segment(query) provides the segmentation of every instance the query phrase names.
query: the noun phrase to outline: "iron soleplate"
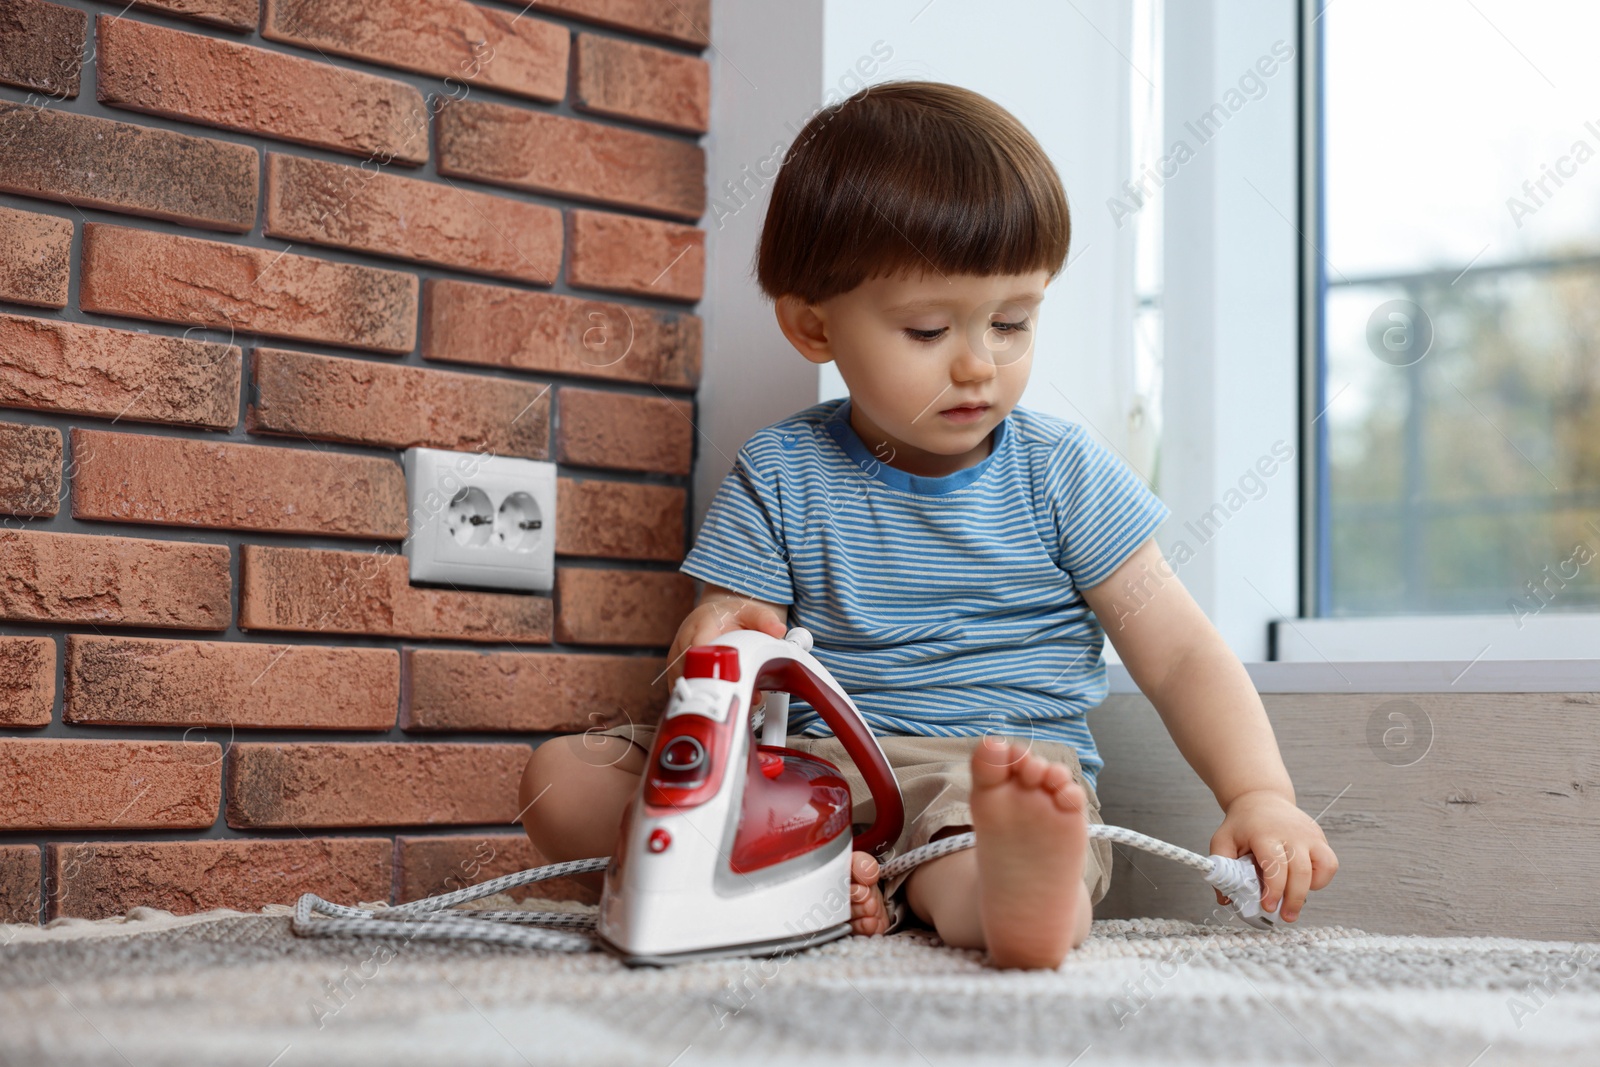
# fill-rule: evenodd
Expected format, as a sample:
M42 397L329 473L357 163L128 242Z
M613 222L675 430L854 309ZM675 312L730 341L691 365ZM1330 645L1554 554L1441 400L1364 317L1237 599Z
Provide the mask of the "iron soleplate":
M631 954L598 934L596 938L605 950L630 966L669 966L682 963L741 956L764 957L815 947L849 935L851 930L849 921L813 933L748 944L739 944L664 954Z

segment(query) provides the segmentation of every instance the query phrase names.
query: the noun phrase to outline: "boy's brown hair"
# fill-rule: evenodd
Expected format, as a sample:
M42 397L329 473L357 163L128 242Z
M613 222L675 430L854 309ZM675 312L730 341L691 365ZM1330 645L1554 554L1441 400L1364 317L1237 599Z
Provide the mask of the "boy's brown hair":
M870 278L917 270L951 274L1022 274L1045 269L1053 279L1064 265L1070 240L1070 216L1060 177L1036 140L1012 114L979 93L944 83L905 81L873 85L812 117L791 146L775 180L757 252L757 279L769 299L791 294L813 304L848 291Z

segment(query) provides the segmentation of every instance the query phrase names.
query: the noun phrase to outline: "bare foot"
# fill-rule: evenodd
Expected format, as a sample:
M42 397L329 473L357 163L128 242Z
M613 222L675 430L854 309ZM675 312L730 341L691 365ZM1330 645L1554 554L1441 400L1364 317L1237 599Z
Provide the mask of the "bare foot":
M979 914L991 963L998 967L1055 968L1087 934L1089 902L1082 880L1087 848L1086 793L1073 779L1068 767L1031 754L1003 739L989 736L974 751L971 765L973 784L971 804L979 880Z
M869 853L858 851L852 855L850 896L851 904L851 929L855 935L869 936L886 933L888 926L888 917L883 898L878 885L879 865Z

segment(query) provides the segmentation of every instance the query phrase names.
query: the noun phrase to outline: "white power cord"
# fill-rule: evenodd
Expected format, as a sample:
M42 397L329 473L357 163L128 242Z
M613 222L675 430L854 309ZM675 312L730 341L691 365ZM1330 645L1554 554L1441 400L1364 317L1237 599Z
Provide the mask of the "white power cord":
M300 936L394 937L430 940L473 940L555 951L587 951L599 947L591 932L597 920L589 913L507 910L458 910L458 905L532 883L567 875L600 871L609 864L609 856L548 865L500 877L461 890L404 904L375 910L337 905L309 892L299 897L290 926ZM1257 927L1270 928L1271 924L1260 906L1260 886L1254 864L1248 855L1235 859L1214 855L1206 857L1125 828L1091 823L1088 836L1143 850L1193 868L1226 897L1242 919ZM881 865L880 880L888 880L935 858L975 846L975 833L968 832L935 841Z
M290 926L300 936L360 936L434 940L473 940L560 951L588 951L598 946L588 931L595 927L595 915L584 913L511 910L495 911L452 910L458 905L528 884L562 876L603 870L609 862L609 856L552 864L496 878L465 889L396 906L373 910L336 905L310 892L299 897ZM579 932L566 933L553 929L524 929L528 926L566 929ZM331 918L314 919L314 913Z
M1235 859L1218 855L1204 856L1123 827L1092 823L1088 827L1090 839L1103 839L1154 854L1190 867L1201 873L1205 880L1225 896L1241 919L1258 928L1271 928L1270 913L1261 908L1261 887L1254 862L1248 853ZM968 832L944 838L912 851L882 866L879 881L891 879L927 861L946 854L975 846L976 834Z

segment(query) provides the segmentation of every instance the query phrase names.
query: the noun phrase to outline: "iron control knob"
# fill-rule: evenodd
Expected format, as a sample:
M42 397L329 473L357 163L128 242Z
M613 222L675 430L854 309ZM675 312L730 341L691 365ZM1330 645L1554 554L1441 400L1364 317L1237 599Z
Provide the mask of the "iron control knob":
M671 740L663 747L660 758L660 764L664 770L676 772L687 772L697 770L705 763L706 755L704 747L699 740L691 736L683 735Z

